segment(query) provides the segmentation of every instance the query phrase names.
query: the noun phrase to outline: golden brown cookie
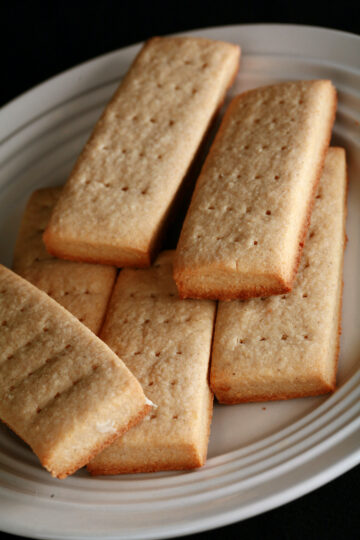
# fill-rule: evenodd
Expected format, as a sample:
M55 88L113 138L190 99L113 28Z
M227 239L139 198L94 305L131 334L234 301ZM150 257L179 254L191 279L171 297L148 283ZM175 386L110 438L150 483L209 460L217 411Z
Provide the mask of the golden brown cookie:
M340 148L330 148L326 158L324 170L315 202L308 236L295 285L291 293L272 297L219 303L212 354L211 387L221 403L233 403L282 399L322 394L334 390L336 375L341 317L342 278L343 255L345 244L346 193L346 175L345 152Z
M226 300L284 293L291 290L295 278L315 196L330 138L336 107L336 92L330 81L316 80L283 83L255 89L238 96L230 104L196 185L192 201L185 220L176 252L174 274L181 298L208 298Z
M49 252L61 258L73 260L139 267L149 266L168 212L184 178L216 111L220 106L237 72L240 52L237 46L227 43L197 38L160 38L156 37L146 43L96 125L72 172L53 213L50 223L44 234L44 240Z
M14 252L13 270L45 292L68 310L96 334L100 331L109 299L116 277L116 268L106 265L99 265L66 261L54 257L47 252L42 239L42 235L48 223L54 206L59 198L61 191L61 187L38 189L31 196L27 204L22 220Z
M102 339L123 359L127 366L143 385L144 390L156 407L147 418L127 434L97 456L88 464L88 470L93 474L110 474L155 471L173 469L186 469L203 466L206 458L213 400L208 383L209 360L215 310L215 302L193 300L185 301L179 300L172 276L172 266L173 252L162 252L152 268L144 270L125 269L120 273L101 335Z
M150 407L139 383L122 362L107 346L65 309L40 290L16 274L0 265L0 418L32 448L45 468L58 478L64 478L84 465L101 450L139 421L149 412Z

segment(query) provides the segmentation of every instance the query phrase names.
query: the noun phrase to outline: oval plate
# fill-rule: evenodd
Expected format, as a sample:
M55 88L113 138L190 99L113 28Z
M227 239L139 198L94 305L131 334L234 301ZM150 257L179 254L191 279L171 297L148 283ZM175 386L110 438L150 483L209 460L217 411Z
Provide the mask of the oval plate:
M92 478L83 470L64 481L55 480L42 468L29 448L4 426L0 426L0 520L4 531L36 538L73 539L105 538L109 539L166 538L200 531L228 524L268 510L307 493L349 469L359 462L360 378L357 367L360 350L358 331L360 324L360 145L359 132L360 110L360 72L358 61L360 38L350 34L317 28L285 25L248 25L193 31L186 34L239 43L242 48L241 68L230 97L249 88L282 80L318 78L331 78L339 92L339 106L332 144L346 147L349 167L349 211L347 229L349 240L345 261L343 317L343 328L337 390L333 395L280 402L247 404L234 406L215 406L208 461L204 468L196 471ZM10 267L19 221L28 196L35 188L64 183L76 158L105 104L114 91L141 46L135 45L103 56L68 71L33 89L4 107L1 113L0 134L0 261Z

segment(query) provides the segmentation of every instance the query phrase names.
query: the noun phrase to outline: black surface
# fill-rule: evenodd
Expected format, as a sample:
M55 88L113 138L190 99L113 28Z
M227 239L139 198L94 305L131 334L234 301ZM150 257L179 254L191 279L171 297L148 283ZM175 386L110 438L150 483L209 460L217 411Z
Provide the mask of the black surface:
M321 2L320 6L314 2L296 2L275 0L246 2L223 0L218 0L214 3L190 1L177 2L169 0L165 2L149 1L86 1L82 0L48 1L5 1L1 4L0 21L0 33L2 72L2 82L0 90L0 105L42 81L70 67L101 54L145 39L153 35L160 35L211 26L270 22L304 24L333 28L355 33L360 32L360 13L359 2L352 0Z
M339 1L326 3L278 1L234 2L219 0L215 3L205 2L185 2L85 1L28 1L2 2L0 14L1 65L0 106L37 84L56 74L77 64L109 51L143 40L153 35L159 35L212 26L269 22L303 24L327 27L360 34L360 14L359 1ZM360 530L359 507L360 466L312 493L282 507L236 524L188 537L195 539L234 538L269 539L358 539ZM20 537L5 534L3 538L15 539Z

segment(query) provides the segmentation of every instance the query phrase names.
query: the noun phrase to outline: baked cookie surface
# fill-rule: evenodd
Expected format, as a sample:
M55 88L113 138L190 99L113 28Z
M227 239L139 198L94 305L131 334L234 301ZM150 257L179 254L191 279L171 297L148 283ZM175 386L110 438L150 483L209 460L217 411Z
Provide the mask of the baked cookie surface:
M127 434L97 456L87 467L92 474L110 474L182 469L187 469L202 466L206 458L212 411L213 398L208 383L209 360L215 313L215 303L211 301L179 300L172 276L173 251L161 253L151 268L144 270L125 269L120 273L102 332L101 337L125 362L127 366L141 383L147 395L155 405L150 415Z
M176 251L174 275L181 297L227 300L284 293L291 290L295 278L316 192L329 142L336 109L336 92L330 81L315 80L289 82L254 89L235 97L228 108L197 182Z
M34 286L4 267L0 265L0 418L5 423L32 448L45 468L58 478L64 478L84 465L95 455L149 412L150 407L139 383L122 362L107 346L65 309Z
M342 277L343 256L345 244L346 194L346 174L345 151L340 148L330 148L326 158L324 170L315 202L308 236L295 285L291 293L271 297L219 303L213 343L211 373L211 386L218 400L223 403L236 403L248 401L261 401L291 398L322 394L334 390L335 386L341 319Z
M240 52L238 47L232 44L197 38L152 38L146 43L96 125L67 182L44 235L44 240L48 251L61 258L73 260L139 267L149 266L172 204L215 113L223 102L227 88L231 85L238 69Z
M108 265L99 265L66 261L54 257L47 252L42 239L42 235L48 223L53 209L61 194L61 187L38 189L31 196L27 204L22 220L15 248L13 262L13 270L45 292L69 311L91 330L96 334L98 334L105 315L108 302L116 277L116 268Z

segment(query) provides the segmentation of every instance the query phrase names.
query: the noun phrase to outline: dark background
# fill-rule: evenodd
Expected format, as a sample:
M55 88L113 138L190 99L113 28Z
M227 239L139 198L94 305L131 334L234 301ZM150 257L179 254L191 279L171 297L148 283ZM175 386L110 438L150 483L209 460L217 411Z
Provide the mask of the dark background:
M37 84L58 73L101 54L145 39L153 35L161 35L193 29L231 24L266 23L291 23L321 26L360 34L360 5L358 1L296 2L275 0L250 2L219 0L213 3L190 1L177 2L127 1L85 1L81 0L45 1L2 1L0 12L1 75L0 94L0 106ZM360 485L360 466L323 487L282 507L236 524L188 537L195 540L210 539L299 539L358 539L360 527L359 491ZM3 538L15 539L21 538L6 534Z
M317 1L267 0L233 0L183 1L169 0L165 1L91 0L43 0L11 1L2 0L0 14L1 71L0 106L33 86L58 73L94 57L121 47L141 41L151 36L179 32L192 29L232 24L263 23L270 22L314 25L343 30L360 34L360 5L358 0Z

